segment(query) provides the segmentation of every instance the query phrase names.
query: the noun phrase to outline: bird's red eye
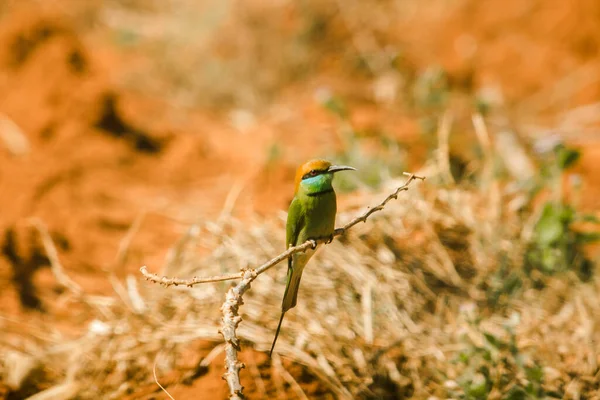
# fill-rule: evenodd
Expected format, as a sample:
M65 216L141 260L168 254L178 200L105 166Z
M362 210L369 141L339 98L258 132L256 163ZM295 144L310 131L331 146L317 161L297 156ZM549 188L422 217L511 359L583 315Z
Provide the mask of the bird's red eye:
M320 171L318 170L313 169L303 175L302 178L303 180L312 177L314 177L320 174Z

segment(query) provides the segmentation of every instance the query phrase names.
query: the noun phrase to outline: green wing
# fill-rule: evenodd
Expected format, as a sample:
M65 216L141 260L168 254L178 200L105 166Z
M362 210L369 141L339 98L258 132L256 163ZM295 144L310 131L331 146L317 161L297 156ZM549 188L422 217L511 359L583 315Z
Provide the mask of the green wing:
M298 237L301 230L304 225L304 215L301 203L295 196L289 207L286 228L286 247L291 247L297 244Z
M295 306L296 297L299 286L302 270L298 273L294 274L292 257L288 257L288 268L286 286L282 303L282 311L275 335L269 355L271 356L280 331L281 325L286 311ZM297 244L298 237L305 223L303 209L300 201L295 196L289 207L286 228L286 249ZM292 292L289 291L291 287Z
M304 215L301 203L296 197L294 197L288 210L288 214L286 226L286 248L288 248L296 245L300 231L304 225ZM287 294L291 277L293 270L292 261L292 257L288 257L288 270L286 288L285 294Z
M292 201L289 208L286 229L286 242L287 248L297 245L300 233L305 224L305 214L300 200L295 197ZM283 313L295 306L297 293L302 273L302 269L295 271L294 268L293 257L288 257L288 267L286 283L286 288L284 294L282 305L282 309Z

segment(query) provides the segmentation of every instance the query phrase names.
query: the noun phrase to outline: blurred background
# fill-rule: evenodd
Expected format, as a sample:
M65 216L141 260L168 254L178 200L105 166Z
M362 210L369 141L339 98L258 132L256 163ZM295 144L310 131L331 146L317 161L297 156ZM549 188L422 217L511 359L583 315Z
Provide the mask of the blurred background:
M163 398L151 376L154 365L159 381L177 398L226 398L219 311L228 283L212 284L186 289L163 288L140 280L139 267L146 264L151 272L182 277L213 275L263 263L284 249L284 225L297 165L317 156L356 167L358 173L337 175L338 225L377 203L403 182L402 171L427 176L379 215L319 252L306 271L298 308L287 314L274 360L266 356L278 320L285 273L283 264L256 280L241 311L243 381L248 398L400 399L405 398L593 398L600 395L600 281L596 275L600 180L600 3L596 0L486 0L375 0L232 1L152 0L2 0L0 12L0 398Z

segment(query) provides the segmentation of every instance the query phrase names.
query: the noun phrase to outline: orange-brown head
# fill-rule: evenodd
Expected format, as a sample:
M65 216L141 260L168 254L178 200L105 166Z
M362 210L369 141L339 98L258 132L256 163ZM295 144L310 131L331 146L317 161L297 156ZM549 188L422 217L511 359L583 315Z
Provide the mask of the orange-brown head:
M297 194L302 181L324 174L332 174L339 171L348 170L355 170L355 168L347 166L336 166L325 160L319 159L313 159L315 160L310 160L303 164L297 169L295 179L295 187L294 194Z

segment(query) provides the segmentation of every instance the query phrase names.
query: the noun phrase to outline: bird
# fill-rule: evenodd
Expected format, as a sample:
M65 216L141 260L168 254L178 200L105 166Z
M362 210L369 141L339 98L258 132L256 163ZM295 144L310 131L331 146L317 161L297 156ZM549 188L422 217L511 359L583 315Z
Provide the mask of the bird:
M286 225L286 247L289 248L303 243L310 239L314 239L328 237L333 238L337 208L336 197L332 184L334 174L341 171L356 170L354 167L333 165L328 161L321 159L314 159L304 163L296 170L294 196L289 207ZM288 258L287 282L283 298L281 315L269 355L271 357L278 337L285 313L296 306L301 277L305 266L314 253L316 249L309 249L304 252L296 253Z

